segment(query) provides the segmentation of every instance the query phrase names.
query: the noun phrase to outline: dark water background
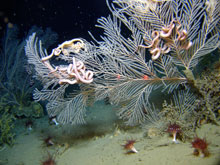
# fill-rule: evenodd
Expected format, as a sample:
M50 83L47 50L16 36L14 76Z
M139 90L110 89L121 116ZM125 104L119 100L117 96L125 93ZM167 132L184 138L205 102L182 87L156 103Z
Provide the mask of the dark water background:
M105 0L8 0L6 1L1 1L0 6L0 38L4 34L7 23L11 23L12 25L16 24L19 28L21 32L21 37L26 35L24 34L34 25L44 28L50 27L54 31L58 33L59 37L58 43L74 38L81 37L91 41L91 37L88 35L88 31L91 31L94 35L101 34L100 29L95 27L96 22L99 17L103 16L107 17L110 13Z

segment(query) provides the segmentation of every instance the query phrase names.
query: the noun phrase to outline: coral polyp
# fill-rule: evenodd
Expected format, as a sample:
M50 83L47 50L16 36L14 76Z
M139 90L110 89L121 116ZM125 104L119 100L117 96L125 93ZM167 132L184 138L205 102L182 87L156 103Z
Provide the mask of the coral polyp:
M50 147L48 146L53 146L54 145L54 141L52 137L50 136L48 136L48 137L44 139L44 142L45 146Z
M167 133L168 131L171 135L172 133L173 138L173 142L178 143L176 139L177 134L180 133L181 133L181 128L178 124L174 123L175 124L171 124L168 126Z
M33 129L33 125L34 125L32 120L27 120L25 123L25 127L30 131Z
M135 149L134 144L136 141L134 140L127 140L126 144L124 145L123 145L125 150L127 150L126 154L136 153L139 152Z
M47 158L43 161L42 160L41 165L56 165L56 161L54 157L54 156L49 153L48 154Z
M197 137L193 140L192 144L192 148L193 146L194 150L193 154L196 156L204 157L208 157L210 154L208 150L208 144L205 139L202 139Z

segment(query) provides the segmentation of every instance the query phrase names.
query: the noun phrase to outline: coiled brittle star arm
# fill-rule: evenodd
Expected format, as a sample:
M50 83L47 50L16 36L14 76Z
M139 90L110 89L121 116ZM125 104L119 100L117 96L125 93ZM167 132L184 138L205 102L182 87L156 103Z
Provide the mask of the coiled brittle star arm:
M93 77L94 73L92 71L88 70L86 70L86 68L83 62L79 60L75 60L77 59L74 57L72 59L73 63L66 66L56 66L54 69L53 67L50 63L49 61L55 54L55 56L59 56L61 53L62 51L63 55L70 55L68 54L72 52L76 53L80 51L80 49L85 49L85 45L81 39L72 39L74 40L66 41L57 47L58 48L53 49L51 54L41 59L42 63L50 70L49 74L51 74L55 77L59 79L59 84L69 84L84 83L88 84L93 82Z

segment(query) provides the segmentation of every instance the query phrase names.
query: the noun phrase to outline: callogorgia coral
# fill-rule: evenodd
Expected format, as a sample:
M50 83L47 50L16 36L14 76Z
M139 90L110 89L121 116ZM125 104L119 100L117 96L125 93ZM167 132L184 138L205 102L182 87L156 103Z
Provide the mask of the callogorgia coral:
M95 43L90 43L82 39L75 39L64 43L55 48L49 56L43 49L34 34L27 39L26 52L29 63L34 65L36 72L36 78L40 80L44 85L42 90L35 90L34 97L37 100L48 100L47 109L50 116L57 116L58 121L62 123L70 123L77 124L84 123L84 117L87 106L90 100L100 100L108 97L111 104L117 105L120 107L117 112L120 118L125 119L127 124L132 125L142 123L148 118L149 110L149 98L151 93L157 89L170 93L179 87L189 88L187 84L193 84L195 75L198 74L193 72L198 63L201 58L214 50L220 45L219 38L220 0L211 1L199 0L172 0L168 1L120 0L116 0L111 4L107 3L112 13L112 16L99 18L97 27L104 29L104 34L101 41L97 41L93 36Z

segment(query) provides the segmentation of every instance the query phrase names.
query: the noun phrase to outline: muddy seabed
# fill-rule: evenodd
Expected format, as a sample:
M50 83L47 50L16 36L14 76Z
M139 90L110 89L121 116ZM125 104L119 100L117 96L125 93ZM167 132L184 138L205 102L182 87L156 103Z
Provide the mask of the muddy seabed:
M0 165L41 165L43 160L47 159L48 155L52 155L55 160L57 165L129 165L147 165L145 164L154 165L220 165L220 127L212 124L205 124L197 130L198 137L205 138L209 144L209 150L211 154L209 158L195 157L193 154L193 149L190 142L175 144L172 143L172 138L167 135L161 136L157 136L150 138L145 136L145 132L140 127L134 128L122 127L115 115L112 107L99 102L89 109L89 113L88 124L83 126L61 126L49 125L47 117L42 118L34 121L34 126L32 131L27 130L24 126L24 121L19 121L16 127L18 135L15 140L15 144L11 147L2 148L0 152ZM139 153L127 154L122 145L126 143L126 140L130 140L132 139L136 140L135 147ZM49 147L45 147L42 139L48 136L53 136L55 144Z

